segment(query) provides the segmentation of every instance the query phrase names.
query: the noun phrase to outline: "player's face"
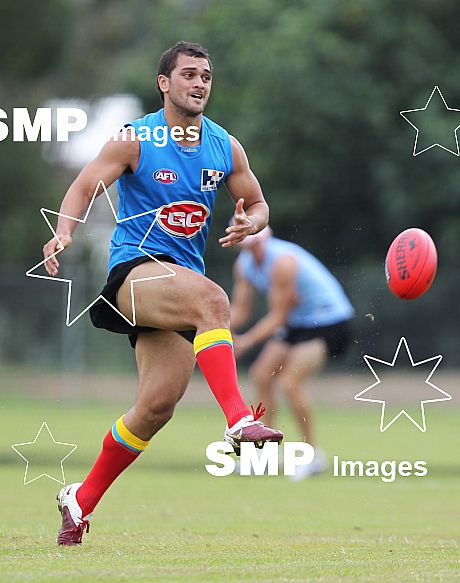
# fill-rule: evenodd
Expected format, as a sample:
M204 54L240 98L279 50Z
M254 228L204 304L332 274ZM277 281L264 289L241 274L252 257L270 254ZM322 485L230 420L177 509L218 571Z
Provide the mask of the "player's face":
M180 54L177 59L176 65L169 79L165 77L167 89L164 100L169 99L172 104L183 111L188 115L198 115L203 113L210 94L212 82L212 77L209 64L207 59Z

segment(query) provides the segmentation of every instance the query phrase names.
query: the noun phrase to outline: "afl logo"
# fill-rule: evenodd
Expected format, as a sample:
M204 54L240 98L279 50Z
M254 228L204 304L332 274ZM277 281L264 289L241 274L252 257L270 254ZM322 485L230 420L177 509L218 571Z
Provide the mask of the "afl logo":
M159 183L164 184L171 184L175 183L178 179L177 173L169 169L158 169L153 174L153 179Z
M210 214L210 210L205 205L192 201L177 201L164 206L159 209L157 215L157 220L160 227L169 234L177 237L192 238L201 230Z

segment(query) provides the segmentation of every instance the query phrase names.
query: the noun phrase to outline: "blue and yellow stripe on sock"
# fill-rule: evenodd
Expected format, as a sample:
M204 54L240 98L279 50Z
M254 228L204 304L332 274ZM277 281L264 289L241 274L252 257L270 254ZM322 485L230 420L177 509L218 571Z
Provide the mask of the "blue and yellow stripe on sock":
M112 435L114 439L132 451L139 453L143 452L148 445L150 441L144 441L137 437L127 429L124 423L122 415L113 425L112 428Z
M194 350L196 355L201 351L216 345L224 344L228 344L233 350L233 343L232 336L230 330L226 329L219 328L219 329L210 330L206 332L196 335L194 341Z

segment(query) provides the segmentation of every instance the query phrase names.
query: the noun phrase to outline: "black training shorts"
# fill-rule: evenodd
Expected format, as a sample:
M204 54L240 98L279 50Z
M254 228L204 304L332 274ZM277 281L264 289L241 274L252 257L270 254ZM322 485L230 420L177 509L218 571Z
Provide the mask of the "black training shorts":
M123 334L127 334L131 345L134 348L136 344L138 334L140 333L157 331L158 329L150 327L138 326L132 326L123 318L109 305L100 298L91 307L89 311L91 320L95 327L105 329L115 333ZM106 284L100 294L102 296L118 309L117 298L117 293L119 289L132 269L137 266L147 261L154 261L149 256L142 256L116 265L110 272ZM176 260L171 256L163 254L153 255L157 260L177 264ZM195 336L195 331L189 330L187 331L178 331L178 333L192 343Z
M351 332L349 320L328 326L309 328L285 326L277 331L273 337L276 340L285 342L290 345L294 345L299 343L309 341L318 338L322 338L327 344L329 355L334 358L343 354L346 350L351 340Z

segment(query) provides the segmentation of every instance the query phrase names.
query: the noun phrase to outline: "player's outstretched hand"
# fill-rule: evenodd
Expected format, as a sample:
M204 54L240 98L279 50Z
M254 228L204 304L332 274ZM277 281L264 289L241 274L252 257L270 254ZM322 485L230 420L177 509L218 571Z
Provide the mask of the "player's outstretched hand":
M55 237L45 244L43 248L43 252L45 260L44 266L48 274L54 277L58 274L59 264L56 258L56 253L62 251L70 245L73 239L68 235L59 235L59 242L56 237Z
M255 233L255 225L252 219L244 212L244 199L240 198L236 204L233 220L234 224L228 227L225 231L228 234L224 237L219 239L219 243L224 247L231 247L244 240L247 236Z

